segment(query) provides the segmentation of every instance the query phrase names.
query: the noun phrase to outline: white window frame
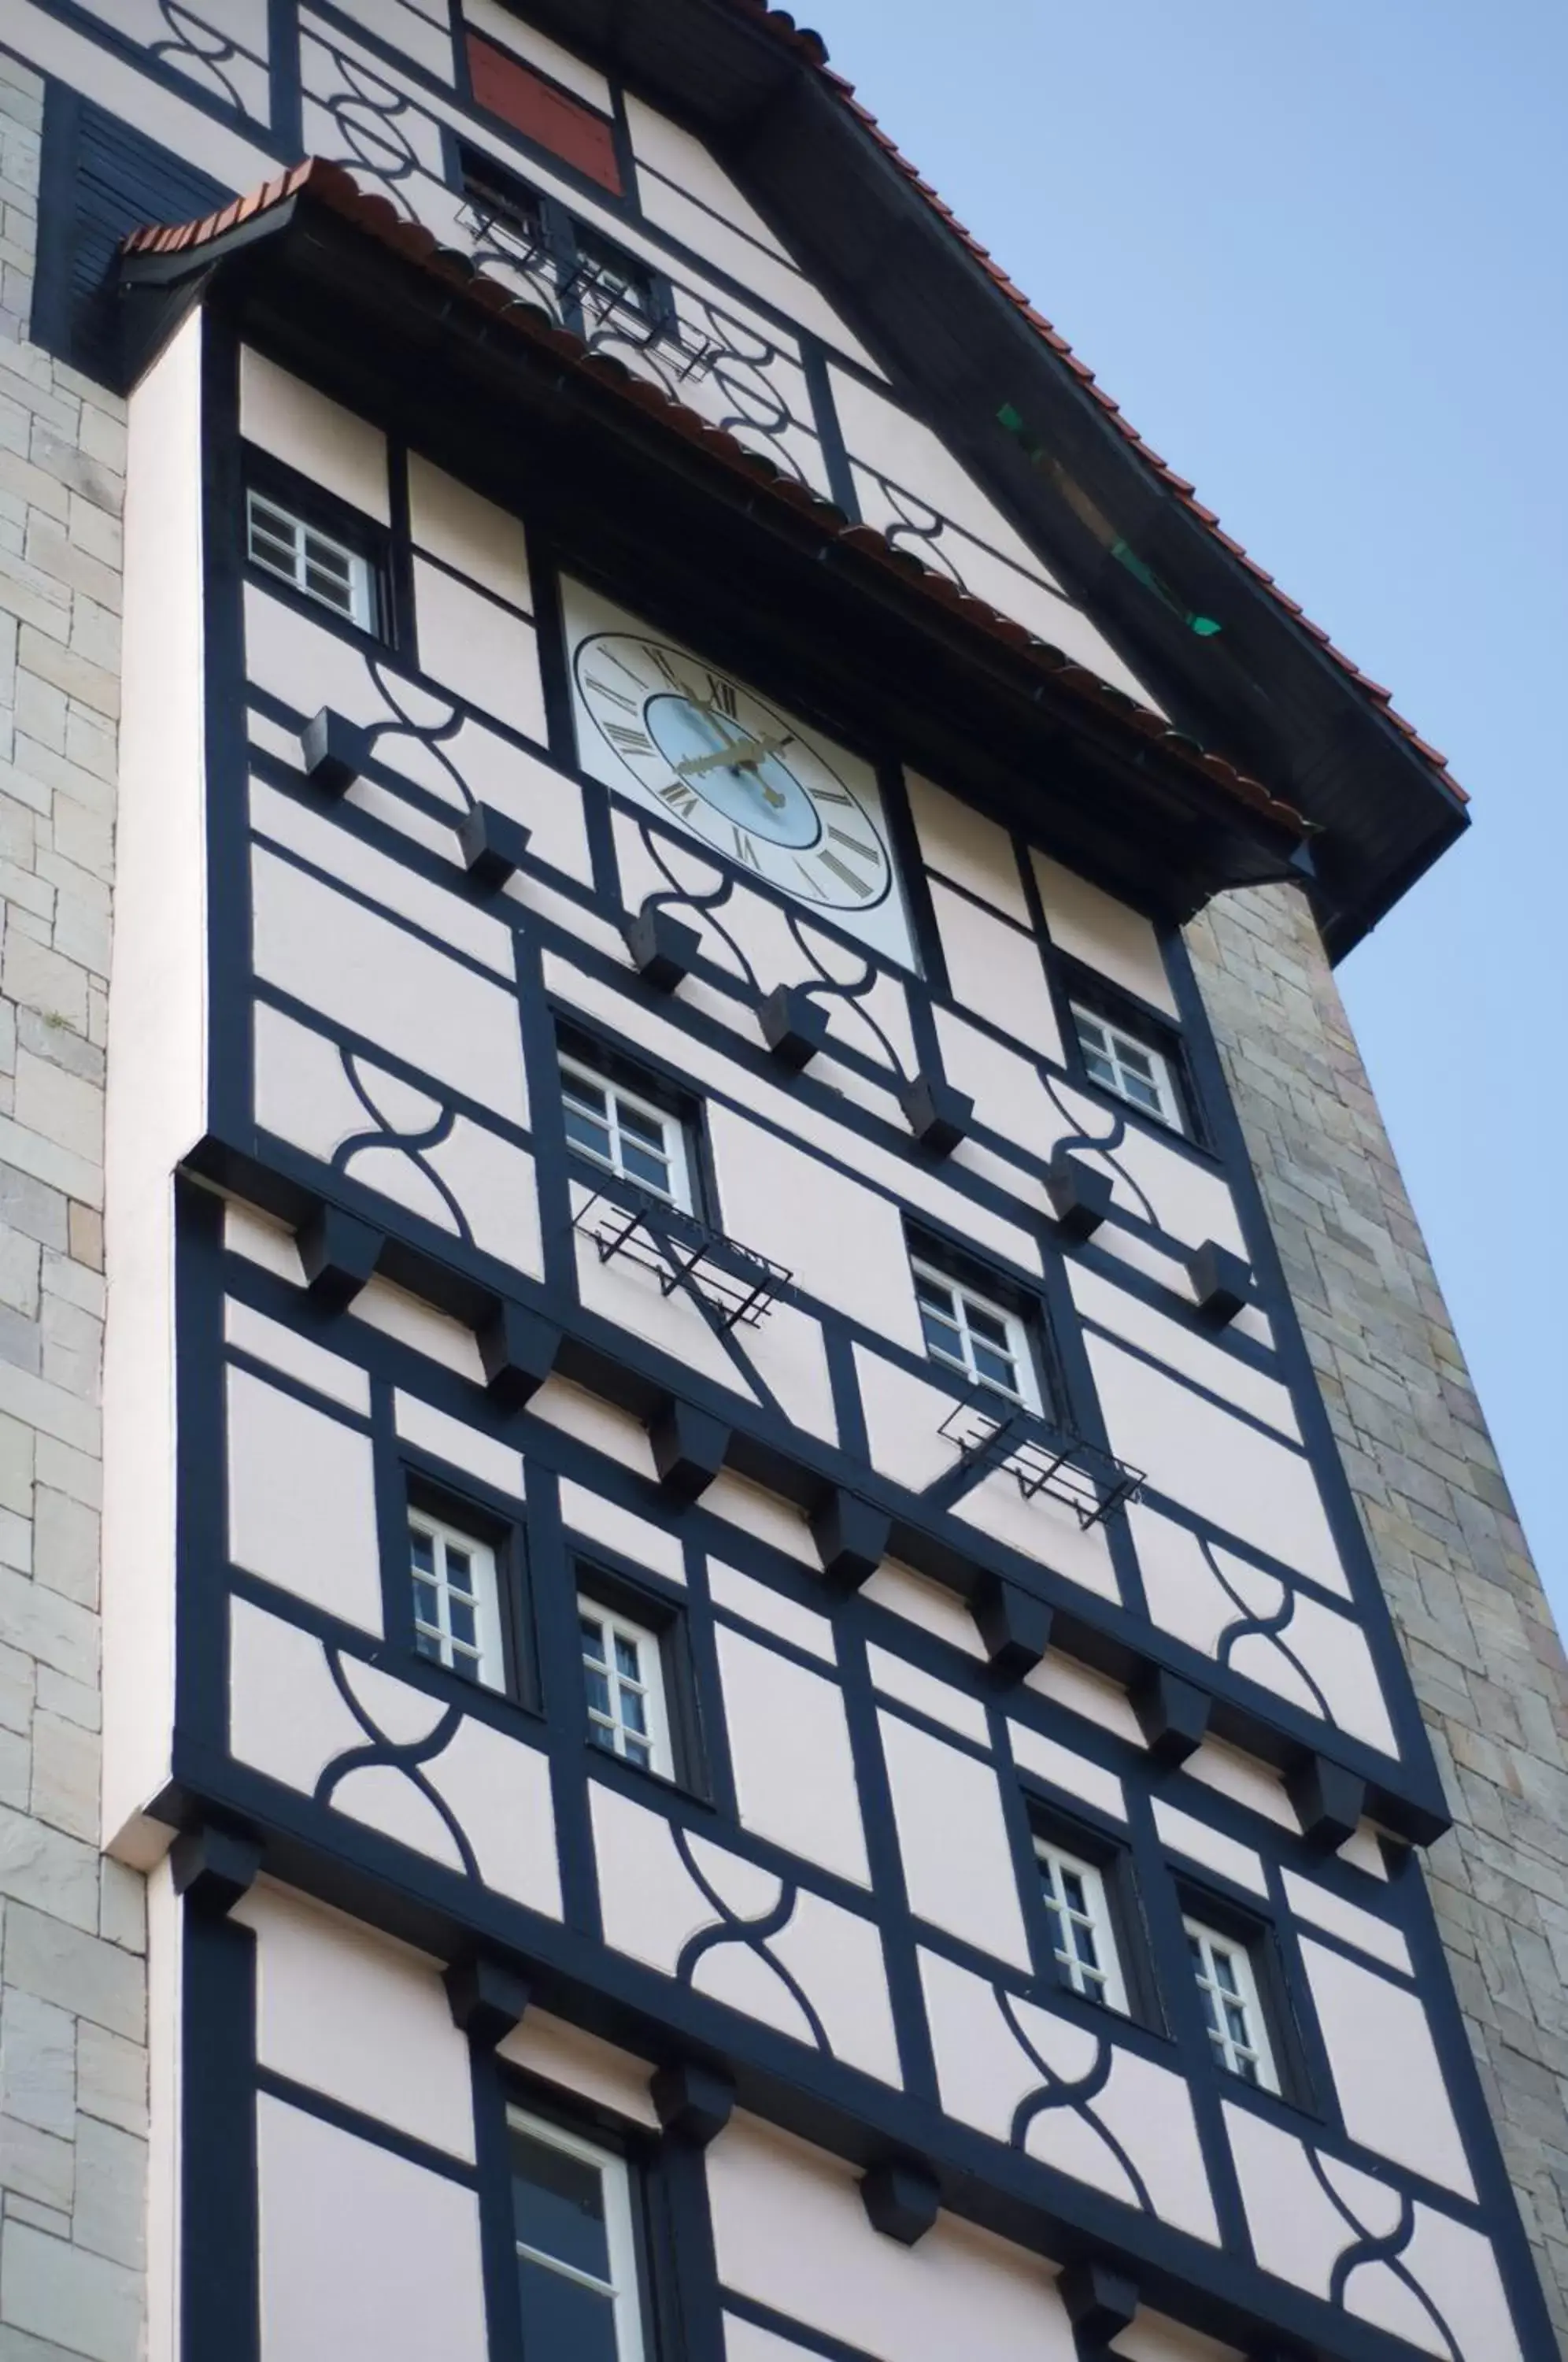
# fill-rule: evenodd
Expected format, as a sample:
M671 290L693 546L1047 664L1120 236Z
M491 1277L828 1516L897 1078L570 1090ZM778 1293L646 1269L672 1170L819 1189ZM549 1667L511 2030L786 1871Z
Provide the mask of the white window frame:
M1102 1035L1106 1045L1103 1055L1110 1065L1115 1079L1109 1082L1091 1072L1090 1079L1143 1114L1154 1116L1179 1132L1187 1130L1170 1062L1154 1044L1093 1010L1073 1001L1070 1009L1077 1032L1079 1050L1088 1065L1088 1051L1082 1035L1085 1024L1092 1026ZM1159 1106L1152 1109L1139 1095L1126 1087L1127 1069L1121 1054L1129 1050L1148 1062L1150 1076L1137 1079L1152 1083Z
M675 1776L675 1765L666 1686L663 1647L658 1633L605 1606L589 1592L579 1592L578 1614L593 1617L602 1628L609 1647L617 1637L637 1649L641 1672L640 1689L646 1705L646 1732L632 1735L646 1738L649 1744L647 1762L639 1766L668 1780ZM602 1717L591 1706L588 1710L591 1729L609 1732L613 1747L601 1749L630 1761L624 1742L629 1729L617 1712L611 1717ZM606 1666L613 1703L618 1709L621 1678L612 1662ZM581 1656L585 1679L589 1669L586 1655Z
M604 1094L609 1107L612 1155L606 1158L569 1139L569 1151L631 1186L690 1215L695 1210L691 1172L685 1125L680 1119L581 1059L562 1051L558 1061L564 1094L571 1078L577 1077ZM670 1174L670 1190L666 1196L635 1174L627 1172L620 1160L621 1129L617 1109L623 1104L659 1127Z
M1127 2016L1131 2012L1103 1876L1097 1866L1043 1837L1035 1837L1034 1849L1046 1895L1046 1920L1053 1942L1053 1958L1063 1982L1083 1998ZM1064 1915L1088 1926L1095 1946L1101 1978L1097 1984L1075 1953L1065 1952L1058 1938L1056 1919L1051 1906L1053 1900ZM1081 1914L1072 1910L1061 1887L1061 1871L1073 1872L1081 1882L1087 1908Z
M460 1595L474 1598L477 1655L471 1658L479 1685L499 1692L505 1689L505 1659L502 1625L499 1569L492 1545L412 1503L406 1514L410 1533L416 1529L433 1540L435 1563L434 1586L437 1596L440 1622L434 1626L420 1618L417 1601L425 1578L415 1576L410 1553L410 1584L414 1595L416 1637L426 1634L438 1643L440 1664L456 1671L455 1658L469 1655L462 1644L454 1641L450 1626L449 1604L454 1587L447 1573L447 1550L451 1545L468 1552L473 1570L473 1591Z
M280 499L257 486L248 488L246 509L246 544L248 561L291 585L303 595L368 633L376 629L372 568L369 557L299 516ZM313 550L344 562L348 573L348 604L347 608L315 587L308 577ZM255 546L255 525L258 504L267 511L271 524L268 537L274 542L288 539L292 561L288 567ZM286 536L276 529L279 524L288 528Z
M1199 1949L1202 1964L1193 1963L1200 1996L1213 1991L1224 2002L1240 2003L1247 2023L1247 2042L1240 2045L1228 2029L1219 2033L1204 2023L1212 2054L1224 2070L1243 2083L1278 2094L1280 2086L1250 1947L1191 1916L1184 1916L1184 1930ZM1231 1993L1221 1985L1216 1971L1216 1959L1223 1956L1235 1971L1236 1992ZM1256 2069L1256 2080L1245 2073L1242 2062L1249 2056ZM1218 2013L1223 2025L1226 2014L1222 2005Z
M644 2362L644 2334L629 2169L624 2158L514 2105L507 2110L508 2128L600 2170L611 2279L605 2282L514 2237L515 2255L612 2300L617 2362Z
M963 1365L934 1351L929 1341L922 1338L927 1358L953 1376L966 1376L972 1385L1043 1417L1042 1397L1027 1327L1018 1315L919 1255L911 1255L911 1267L914 1277L917 1318L921 1309L919 1286L922 1279L948 1292L962 1315L956 1323L966 1351ZM966 1314L970 1306L1002 1324L1019 1382L1017 1392L1010 1392L977 1373L973 1359L973 1344Z

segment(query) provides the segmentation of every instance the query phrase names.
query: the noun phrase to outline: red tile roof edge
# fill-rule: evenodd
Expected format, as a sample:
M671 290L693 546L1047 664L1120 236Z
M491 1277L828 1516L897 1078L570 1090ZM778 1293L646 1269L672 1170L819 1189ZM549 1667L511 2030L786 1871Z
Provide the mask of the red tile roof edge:
M1286 830L1302 838L1312 832L1304 816L1261 783L1001 613L963 590L873 528L848 521L833 502L780 473L772 463L612 357L593 353L585 342L504 284L477 270L465 254L441 245L431 231L403 218L385 197L366 193L341 165L312 158L217 212L184 225L140 226L120 241L124 258L180 255L208 246L226 234L301 196L322 204L405 259L441 280L479 307L576 367L799 512L810 513L826 534L845 548L877 561L928 597L1032 660L1064 690L1149 743L1159 742L1168 756Z
M1373 680L1315 624L1239 542L1220 528L1218 515L1196 497L1195 488L1145 442L1051 322L1040 313L956 216L855 94L855 86L830 67L825 43L812 29L799 28L788 12L768 7L766 0L725 0L733 11L748 18L804 59L907 178L1005 296L1019 309L1054 353L1070 369L1144 463L1311 637L1429 764L1442 784L1463 803L1469 795L1447 769L1447 757L1427 743L1391 703L1391 692Z

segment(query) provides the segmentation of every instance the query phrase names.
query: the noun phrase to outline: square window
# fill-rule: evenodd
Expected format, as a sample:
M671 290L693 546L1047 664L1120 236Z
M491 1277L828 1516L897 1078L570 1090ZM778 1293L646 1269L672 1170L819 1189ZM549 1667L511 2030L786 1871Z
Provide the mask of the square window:
M1043 1407L1034 1359L1027 1329L1019 1315L929 1264L914 1257L911 1261L917 1303L928 1357L962 1374L975 1386L1003 1398L1004 1405L1041 1414Z
M1055 1967L1060 1981L1076 1993L1123 2014L1129 2014L1128 1996L1117 1947L1104 1876L1098 1867L1044 1838L1036 1837L1035 1847Z
M547 236L544 201L535 189L499 161L466 145L458 150L462 189L466 200L489 227L503 229L531 249L544 247Z
M374 573L369 557L309 523L282 500L252 485L247 494L247 552L249 562L368 633L378 629Z
M1072 1011L1082 1056L1089 1077L1126 1102L1177 1130L1185 1129L1172 1064L1162 1052L1099 1014L1074 1002Z
M1258 2088L1277 2093L1281 2087L1269 2039L1251 1947L1190 1916L1184 1918L1191 1964L1200 1997L1211 2052L1222 2070Z
M575 1153L648 1195L689 1213L695 1211L691 1168L685 1129L679 1117L575 1057L563 1054L560 1062L563 1107L568 1144Z
M630 2169L624 2158L544 2119L513 2107L508 2112L513 2239L518 2273L524 2353L527 2362L641 2362L644 2349Z
M481 1686L499 1691L506 1687L497 1555L490 1543L413 1506L407 1514L415 1648L418 1654Z
M590 1743L669 1780L676 1772L662 1642L657 1633L586 1594L577 1600Z

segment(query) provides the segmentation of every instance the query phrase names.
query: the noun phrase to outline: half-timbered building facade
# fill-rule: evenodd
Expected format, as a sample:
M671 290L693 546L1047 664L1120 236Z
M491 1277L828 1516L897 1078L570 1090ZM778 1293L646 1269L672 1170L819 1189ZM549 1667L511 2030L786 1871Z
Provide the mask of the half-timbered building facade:
M741 0L11 0L3 37L42 85L34 349L127 403L114 952L107 1021L102 1846L148 1887L146 2352L167 2362L1544 2362L1556 2348L1421 1863L1452 1816L1247 1142L1191 941L1200 912L1303 897L1331 955L1349 949L1463 826L1442 764L1233 548L863 116L809 35ZM130 2314L50 2312L52 2222L21 2220L19 2352L129 2355Z

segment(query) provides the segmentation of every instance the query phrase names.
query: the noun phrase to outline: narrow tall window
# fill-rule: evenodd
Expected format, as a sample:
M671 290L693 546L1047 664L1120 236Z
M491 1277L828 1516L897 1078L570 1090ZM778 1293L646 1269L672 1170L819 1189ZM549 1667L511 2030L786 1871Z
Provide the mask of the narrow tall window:
M963 1374L974 1384L1037 1413L1042 1406L1026 1330L1017 1315L918 1260L912 1265L917 1298L927 1352L932 1358Z
M1169 1063L1162 1054L1101 1016L1073 1003L1072 1011L1086 1067L1091 1078L1120 1098L1176 1129L1183 1129L1179 1101Z
M251 563L291 583L298 590L368 632L376 628L372 572L368 557L317 529L259 490L250 488L247 504L248 553Z
M1218 2062L1229 2072L1248 2082L1275 2092L1280 2086L1268 2041L1253 1967L1247 1947L1189 1917L1184 1921L1194 1974L1201 1999L1210 2047Z
M629 2171L624 2159L558 2126L514 2109L509 2113L513 2227L525 2362L640 2362L644 2350Z
M573 1058L563 1056L559 1064L568 1144L594 1164L686 1212L693 1209L690 1171L683 1129L679 1118Z
M1040 1838L1035 1845L1055 1959L1062 1981L1078 1994L1125 2014L1128 2007L1125 1987L1117 1953L1102 1874L1096 1867Z
M584 1595L578 1602L591 1741L602 1749L668 1778L674 1772L661 1649L657 1635Z
M617 311L654 326L657 317L656 294L649 272L625 251L580 225L574 226L580 292L585 304L601 318Z
M485 1687L502 1689L505 1679L496 1558L490 1545L420 1510L409 1511L409 1540L416 1652Z

